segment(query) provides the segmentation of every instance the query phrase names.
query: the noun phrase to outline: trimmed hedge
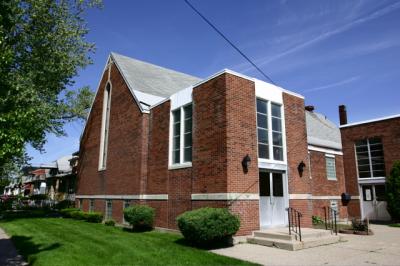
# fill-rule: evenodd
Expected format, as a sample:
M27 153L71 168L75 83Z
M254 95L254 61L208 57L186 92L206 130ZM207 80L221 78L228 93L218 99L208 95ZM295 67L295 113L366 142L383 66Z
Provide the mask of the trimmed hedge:
M97 223L101 223L103 219L103 214L99 212L84 212L79 209L75 208L68 208L60 211L63 217L68 218L70 218L80 220L84 220L88 222Z
M154 221L155 211L154 209L148 206L144 205L134 205L124 209L124 215L125 221L126 221L132 226L134 230L143 230L152 229Z
M214 208L206 207L183 213L177 217L178 226L185 239L196 245L203 245L221 243L227 242L240 228L240 220L237 216L230 213L227 209L221 208Z
M106 221L103 223L107 226L111 226L111 227L115 226L115 221L111 219Z

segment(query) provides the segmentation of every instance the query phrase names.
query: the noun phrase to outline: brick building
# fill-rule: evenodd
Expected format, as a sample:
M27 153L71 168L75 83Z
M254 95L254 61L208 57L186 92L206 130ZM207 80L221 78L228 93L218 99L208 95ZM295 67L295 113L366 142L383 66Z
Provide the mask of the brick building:
M349 205L349 215L354 216L359 216L373 220L390 220L390 216L386 209L385 192L385 182L386 178L389 174L395 160L400 160L400 115L398 115L353 123L347 123L347 117L346 106L339 106L340 125L344 157L344 165L347 191L352 195L360 195L360 204L355 204Z
M302 221L303 226L311 226L311 215L323 216L323 206L330 206L337 209L341 218L347 219L347 207L342 204L341 195L345 190L342 149L339 129L324 116L315 112L310 106L305 110L304 97L271 84L226 69L205 79L201 79L113 53L108 60L82 136L78 171L77 202L84 210L94 210L104 212L107 219L112 218L118 222L123 223L123 208L132 204L146 204L156 209L156 226L175 229L177 216L186 211L205 206L226 207L241 217L241 227L238 234L248 234L257 229L287 225L287 207L295 208L303 214Z

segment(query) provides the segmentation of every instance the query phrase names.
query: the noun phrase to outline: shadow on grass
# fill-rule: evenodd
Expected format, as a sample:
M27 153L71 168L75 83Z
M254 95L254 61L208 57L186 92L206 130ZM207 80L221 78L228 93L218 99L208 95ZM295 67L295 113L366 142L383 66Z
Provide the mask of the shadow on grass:
M19 211L11 211L1 212L0 215L0 222L6 222L21 219L42 218L57 218L62 216L57 212L56 211L42 210L21 210Z
M12 242L19 252L26 260L30 264L34 263L35 259L36 261L35 255L45 251L48 251L56 249L60 247L62 245L59 243L55 243L43 245L44 244L36 244L32 241L32 237L20 236L21 235L16 235L11 237Z
M129 227L124 227L121 229L125 232L136 233L140 233L149 232L153 230L152 228L134 228L136 229Z
M228 239L221 241L214 242L210 242L205 244L195 244L191 242L190 242L184 238L181 238L174 241L176 244L188 247L191 247L199 249L206 250L220 249L224 248L231 247L233 246L233 242L232 239Z

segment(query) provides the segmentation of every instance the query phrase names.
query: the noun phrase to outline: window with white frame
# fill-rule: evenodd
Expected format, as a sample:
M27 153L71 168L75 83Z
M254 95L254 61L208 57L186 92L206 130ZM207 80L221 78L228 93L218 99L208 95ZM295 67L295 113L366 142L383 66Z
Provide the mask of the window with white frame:
M99 169L106 169L107 151L108 146L109 126L110 115L111 99L111 86L108 82L104 91L103 103L102 122L102 129L100 141L101 141L100 146L100 150Z
M336 171L335 158L333 155L327 154L325 155L326 167L326 171L327 179L330 180L335 180L337 179L336 175Z
M123 209L125 209L129 207L130 207L130 200L125 200L123 205ZM127 224L125 223L127 223L125 219L125 217L123 214L123 223Z
M172 111L172 135L171 164L180 164L191 163L192 159L192 104L189 104Z
M381 138L376 137L372 138L355 141L356 155L358 171L358 177L362 178L385 177L385 164L384 160L383 147L382 143Z
M271 159L279 161L283 161L283 145L282 122L282 107L281 105L264 100L260 99L257 99L257 123L258 145L258 150L259 158L266 159Z
M89 202L89 212L93 212L94 210L94 199L91 199Z
M106 213L105 218L105 220L111 220L112 218L112 201L110 200L106 200L106 208L105 215Z

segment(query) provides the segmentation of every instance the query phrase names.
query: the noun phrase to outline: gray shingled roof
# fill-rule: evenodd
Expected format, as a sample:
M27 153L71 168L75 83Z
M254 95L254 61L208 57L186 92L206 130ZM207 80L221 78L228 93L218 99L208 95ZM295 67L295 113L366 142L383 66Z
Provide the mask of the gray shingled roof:
M327 119L324 115L314 112L306 111L307 138L308 144L323 147L336 149L340 150L342 149L340 129L331 121Z
M196 77L165 68L141 61L112 52L111 55L114 60L117 64L120 70L129 84L130 88L144 93L160 97L167 98L178 91L186 88L202 80Z

